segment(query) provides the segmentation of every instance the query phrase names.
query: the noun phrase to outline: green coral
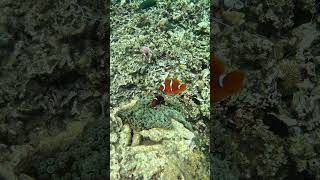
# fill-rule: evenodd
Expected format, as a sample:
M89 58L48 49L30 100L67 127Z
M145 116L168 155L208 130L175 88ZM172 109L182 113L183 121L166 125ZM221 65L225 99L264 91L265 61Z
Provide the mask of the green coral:
M145 97L147 98L140 99L132 108L125 111L119 113L120 117L125 120L135 129L139 129L162 128L168 129L172 128L171 119L174 119L182 123L186 128L191 129L192 129L192 125L187 121L186 122L185 116L174 108L174 106L160 105L155 107L151 107L150 105L152 98L150 97Z

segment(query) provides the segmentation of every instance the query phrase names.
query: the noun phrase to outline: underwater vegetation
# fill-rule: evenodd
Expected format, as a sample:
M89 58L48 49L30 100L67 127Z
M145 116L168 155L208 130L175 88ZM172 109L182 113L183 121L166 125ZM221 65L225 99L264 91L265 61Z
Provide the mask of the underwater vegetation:
M106 43L108 35L106 33L109 26L106 20L105 11L108 5L102 1L87 1L83 0L61 1L46 0L42 1L23 1L1 0L0 5L0 70L0 85L0 179L34 179L60 179L64 176L67 180L73 174L73 178L96 177L101 179L107 174L106 169L108 162L106 158L106 149L107 139L102 139L107 135L103 127L107 126L106 119L98 123L98 119L103 117L106 106L106 65L105 60L108 55ZM86 135L93 139L85 139ZM97 123L101 125L98 131Z
M316 10L316 1L312 0L304 1L283 0L277 1L253 1L226 0L222 1L213 1L212 28L212 51L233 69L241 69L246 75L246 79L242 89L238 93L212 105L211 110L211 153L212 158L211 165L213 176L219 179L308 179L312 180L320 178L320 167L319 134L320 114L319 88L320 84L319 61L320 53L318 49L320 41L319 20L319 14ZM226 171L220 171L221 166L225 167ZM220 166L214 166L219 161Z

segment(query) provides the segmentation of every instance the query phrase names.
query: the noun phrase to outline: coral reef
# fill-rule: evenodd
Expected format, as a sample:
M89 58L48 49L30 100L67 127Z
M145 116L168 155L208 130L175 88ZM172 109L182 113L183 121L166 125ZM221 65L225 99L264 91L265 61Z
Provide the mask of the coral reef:
M49 157L33 164L37 168L40 179L45 179L49 177L54 178L62 178L69 179L72 175L72 178L91 179L105 179L105 177L108 177L108 171L106 167L108 160L108 153L106 145L109 143L107 132L105 129L107 127L107 123L105 118L100 118L96 123L89 126L83 133L82 138L78 139L78 143L74 142L62 149L57 153Z
M204 123L209 120L209 38L210 30L208 13L209 9L209 0L196 1L184 0L179 1L171 0L167 1L161 0L138 0L136 1L113 1L111 5L111 45L110 76L111 80L110 99L111 112L110 116L111 142L111 179L208 179L208 169L203 152L208 152L208 130ZM187 88L183 93L169 96L161 93L160 86L166 77L176 78L187 84ZM154 107L150 107L153 97L163 95L165 103Z
M111 135L111 163L110 167L111 171L111 179L161 179L209 179L208 164L203 153L198 149L194 141L195 134L184 127L184 125L174 119L171 119L171 129L154 128L138 131L132 130L128 124L124 124L119 132L113 132ZM111 120L116 121L117 113L113 111ZM120 111L129 107L128 106L123 108L117 109ZM128 104L132 107L132 103ZM126 122L124 118L122 121Z
M197 1L197 3L189 1L156 1L157 3L146 9L144 8L140 9L141 4L146 4L146 2L154 2L149 0L143 1L139 0L125 3L113 2L111 9L111 25L112 29L111 36L111 60L110 64L111 72L111 106L113 107L128 100L126 99L133 96L142 97L148 95L152 95L159 92L159 88L163 80L168 76L177 78L187 83L188 89L184 96L192 96L186 105L198 109L198 116L204 115L199 111L200 105L194 103L209 104L209 43L209 17L207 13L209 9L209 2L206 0ZM148 47L152 52L152 56L150 60L141 52L141 47ZM199 91L196 84L200 79L204 82L204 88ZM207 110L203 109L208 114L209 106Z
M44 168L47 172L46 179L58 179L65 174L75 173L80 174L105 175L109 172L99 173L95 171L88 172L89 168L99 171L105 171L108 161L100 157L105 155L105 146L96 142L89 144L93 149L86 149L80 160L76 161L69 157L68 163L64 164L56 156L61 153L72 154L65 148L72 144L80 149L88 148L81 141L81 136L89 132L85 129L98 123L96 119L102 116L105 107L101 107L101 102L104 101L106 76L104 59L108 56L105 45L107 38L106 32L108 26L105 13L108 5L101 1L84 1L80 0L66 1L22 1L2 0L0 4L0 54L1 62L0 66L1 72L0 79L1 83L0 94L0 164L7 167L12 172L7 172L7 176L11 174L10 180L15 177L42 179L40 169ZM75 163L75 169L65 168L64 172L60 171L64 166L68 166ZM101 131L97 131L96 136L104 135ZM47 161L51 163L44 165ZM94 158L97 162L92 162Z
M319 50L319 26L316 22L320 15L315 10L316 2L312 0L308 1L294 1L290 0L272 1L248 1L242 4L235 0L223 0L224 4L216 3L213 7L214 11L213 16L215 30L212 36L212 50L229 64L246 72L246 82L244 88L238 95L211 106L211 140L212 172L223 179L319 179L319 137L320 113L319 88L320 81L319 74ZM219 172L219 166L214 166L218 162L227 170ZM228 12L229 18L225 18L224 12ZM240 23L234 23L228 19L233 16L232 20ZM229 15L231 11L235 15Z

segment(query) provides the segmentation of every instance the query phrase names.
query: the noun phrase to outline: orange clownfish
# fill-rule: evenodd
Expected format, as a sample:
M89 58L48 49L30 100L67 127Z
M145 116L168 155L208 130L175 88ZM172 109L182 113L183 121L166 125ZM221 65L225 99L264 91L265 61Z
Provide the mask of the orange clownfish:
M212 53L211 61L210 66L211 64L211 100L215 102L219 101L234 94L240 90L243 84L244 78L245 78L245 74L240 70L235 70L229 73L225 74L225 64L213 54Z
M183 83L179 80L174 78L166 78L165 80L160 87L160 89L161 91L166 93L168 95L173 94L177 94L181 93L186 90L187 86L187 85Z

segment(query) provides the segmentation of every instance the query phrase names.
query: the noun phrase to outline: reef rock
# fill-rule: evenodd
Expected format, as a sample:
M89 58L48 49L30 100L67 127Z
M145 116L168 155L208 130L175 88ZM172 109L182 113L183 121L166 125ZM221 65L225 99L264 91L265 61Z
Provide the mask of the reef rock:
M111 179L161 179L165 180L178 179L209 179L209 174L208 165L202 152L198 150L193 140L195 136L193 132L184 127L184 125L172 118L172 128L168 129L158 128L152 128L147 130L137 131L132 131L129 125L124 124L120 132L118 141L111 144Z

